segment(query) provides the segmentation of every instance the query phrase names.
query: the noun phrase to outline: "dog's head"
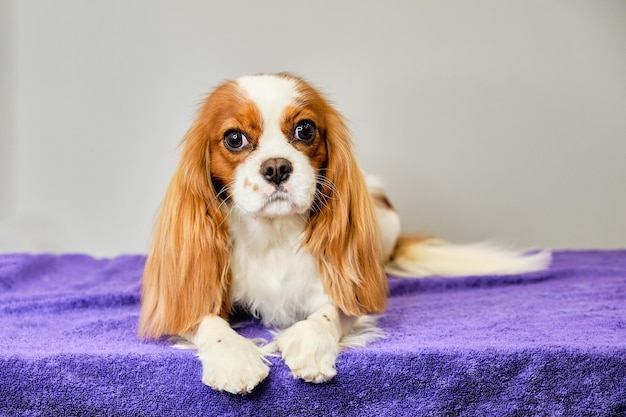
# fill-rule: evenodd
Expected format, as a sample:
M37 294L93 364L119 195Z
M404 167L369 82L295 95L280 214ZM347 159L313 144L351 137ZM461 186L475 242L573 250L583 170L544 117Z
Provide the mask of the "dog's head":
M244 77L221 86L211 95L204 109L207 125L207 144L210 156L209 170L213 187L222 200L227 201L234 209L253 216L274 217L295 214L308 215L312 208L315 198L323 198L327 191L321 188L328 162L327 136L329 107L318 93L300 80L287 76L260 75Z
M289 74L246 76L221 84L206 100L196 120L184 138L181 159L164 200L144 274L140 331L145 336L188 332L207 314L227 315L230 310L230 259L229 212L236 209L240 215L277 219L286 216L301 216L307 219L303 243L315 258L326 291L337 306L350 316L382 311L385 305L386 283L381 260L379 233L371 201L362 176L353 154L349 132L342 117L316 89L302 79Z

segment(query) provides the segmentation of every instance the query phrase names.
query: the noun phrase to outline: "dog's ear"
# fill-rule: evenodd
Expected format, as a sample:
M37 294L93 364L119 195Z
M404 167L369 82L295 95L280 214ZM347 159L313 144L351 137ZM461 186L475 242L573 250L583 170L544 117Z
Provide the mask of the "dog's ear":
M210 179L210 159L206 124L201 115L185 136L182 143L183 148L180 160L161 207L150 252L147 259L142 282L142 302L139 334L143 337L158 337L165 334L182 334L193 330L203 317L209 314L226 316L230 310L229 290L230 284L228 220Z
M314 206L321 207L310 216L305 243L318 262L318 267L324 278L325 289L337 306L347 315L359 316L363 314L381 312L385 309L388 290L387 280L384 272L379 227L375 215L375 210L367 189L363 175L354 156L349 132L342 116L328 104L326 129L324 133L327 146L327 167L321 172L325 178L320 179L321 188L318 201Z

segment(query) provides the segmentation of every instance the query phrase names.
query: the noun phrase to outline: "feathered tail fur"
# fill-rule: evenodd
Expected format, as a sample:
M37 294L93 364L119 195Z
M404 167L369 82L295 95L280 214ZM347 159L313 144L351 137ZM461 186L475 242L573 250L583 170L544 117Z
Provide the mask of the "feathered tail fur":
M550 263L551 257L549 251L529 252L523 252L505 249L489 244L453 244L433 239L424 239L412 237L404 237L399 239L391 258L386 267L386 272L391 275L416 277L431 276L460 276L469 275L516 274L546 269Z
M550 251L541 251L527 252L504 249L495 245L482 243L476 244L453 244L437 239L418 236L400 236L400 221L397 213L385 195L380 181L375 176L367 175L366 182L375 208L381 234L381 244L386 261L385 271L390 275L405 277L481 275L496 274L515 274L540 270L547 268L551 260Z

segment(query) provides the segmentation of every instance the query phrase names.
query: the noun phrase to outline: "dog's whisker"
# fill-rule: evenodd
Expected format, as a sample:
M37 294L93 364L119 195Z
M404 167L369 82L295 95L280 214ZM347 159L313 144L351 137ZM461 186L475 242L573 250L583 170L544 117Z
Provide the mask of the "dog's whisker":
M217 228L220 228L224 223L227 219L232 218L232 216L231 215L236 205L236 202L229 206L227 206L228 210L225 211L225 215L223 219L220 223Z
M316 183L323 187L325 187L329 189L333 194L337 195L340 193L339 192L336 186L331 180L324 176L320 175L316 178Z
M228 203L228 202L231 198L231 196L229 195L227 195L226 198L222 198L222 200L218 206L218 209L221 209L223 205ZM223 190L226 188L225 186Z
M320 187L316 187L314 202L316 206L314 210L319 211L327 204L329 200L340 199L341 196L335 184L331 180L321 175L317 177L316 182ZM330 191L330 194L323 192L321 188L324 188Z
M229 192L231 186L225 185L216 194L211 201L210 204L215 204L219 198L221 200L217 207L217 210L220 211L225 204L228 210L222 210L225 215L221 222L217 226L218 229L223 225L226 220L230 218L233 209L232 205L228 205L229 201L233 199L232 198ZM225 196L221 195L225 193Z
M209 205L213 205L214 204L219 200L221 199L223 201L218 205L218 209L228 200L230 199L230 195L228 193L224 199L221 194L228 192L229 188L228 186L223 186L220 190L220 191L215 194L209 203Z
M311 206L312 211L315 212L319 212L321 209L321 207L319 203L317 198L315 198L312 203Z

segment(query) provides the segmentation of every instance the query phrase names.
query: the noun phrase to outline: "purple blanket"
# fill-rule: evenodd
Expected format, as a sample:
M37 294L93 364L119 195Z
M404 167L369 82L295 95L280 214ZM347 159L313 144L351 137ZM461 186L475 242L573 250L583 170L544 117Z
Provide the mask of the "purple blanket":
M119 416L202 415L429 416L626 416L626 251L581 252L557 252L550 271L511 276L404 279L391 278L389 309L378 322L388 336L365 348L343 351L338 358L338 376L328 384L312 385L293 379L281 359L273 357L270 375L251 395L239 396L215 392L201 384L201 366L193 352L173 349L165 342L141 342L136 338L140 280L145 257L129 256L100 260L81 255L0 255L0 416L114 415ZM268 332L253 320L240 331L249 336L271 338Z

